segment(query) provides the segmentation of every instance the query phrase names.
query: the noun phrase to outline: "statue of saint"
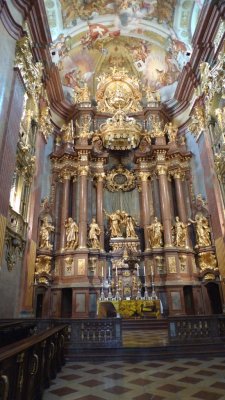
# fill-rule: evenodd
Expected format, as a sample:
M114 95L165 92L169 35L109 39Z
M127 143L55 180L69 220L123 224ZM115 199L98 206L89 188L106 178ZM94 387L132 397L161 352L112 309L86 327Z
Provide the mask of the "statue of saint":
M110 226L111 237L122 237L121 226L120 228L121 222L121 214L120 210L118 210L110 214L109 214L104 210L105 215L109 218Z
M39 235L40 239L40 249L43 249L52 250L53 245L50 242L50 233L54 231L55 229L48 220L48 219L49 218L45 217L41 226Z
M64 142L73 143L74 141L74 133L73 120L72 120L67 124L63 124L61 128L60 132L62 132L62 137Z
M168 134L169 140L169 142L175 142L176 140L178 129L178 128L174 126L172 122L170 122L166 124L164 128L164 132Z
M197 246L195 247L202 247L211 246L211 242L210 229L209 225L208 220L202 213L198 213L195 217L195 220L189 219L190 222L194 224L196 224L196 236Z
M180 220L178 216L177 215L175 219L174 232L174 242L175 246L181 247L185 247L186 246L187 234L187 226L191 224L186 224L181 221Z
M77 247L78 243L78 226L74 220L70 217L65 221L66 237L66 249L74 249Z
M125 221L124 221L126 228L126 237L129 238L137 238L137 235L135 231L135 222L134 218L129 215L127 215Z
M90 225L89 235L89 239L91 243L91 248L96 249L100 249L99 234L100 236L101 231L97 223L96 222L95 218L92 218L92 221Z
M159 222L156 216L153 223L147 227L147 231L150 245L152 248L159 247L160 247L163 245L162 238L163 227L160 221Z

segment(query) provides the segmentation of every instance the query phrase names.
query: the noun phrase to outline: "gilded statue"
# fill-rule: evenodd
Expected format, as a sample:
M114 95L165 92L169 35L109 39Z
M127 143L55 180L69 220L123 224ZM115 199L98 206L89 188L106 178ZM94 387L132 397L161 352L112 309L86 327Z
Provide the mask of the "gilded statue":
M74 220L70 217L65 221L66 245L66 250L70 249L74 249L77 247L78 243L78 226Z
M49 222L47 217L45 217L41 226L39 235L40 239L40 249L43 249L52 250L53 245L50 242L50 235L55 229L51 223Z
M79 92L75 92L74 97L74 99L75 103L90 102L90 95L87 83L86 81L84 84L84 87L80 88L77 88L77 91Z
M137 238L137 235L135 231L135 222L134 218L129 215L126 215L125 223L126 229L126 237L129 238L127 237Z
M67 124L63 124L63 126L61 128L60 132L62 132L62 137L64 142L66 142L73 143L74 139L74 133L73 120L72 120Z
M76 121L76 125L79 129L79 137L84 138L89 138L92 134L92 132L89 132L91 124L91 117L89 116L85 116L81 119L81 123L79 125L78 121Z
M178 216L177 215L175 219L174 232L174 242L175 246L181 247L185 247L186 246L187 234L187 227L191 224L186 224L181 221L180 220Z
M163 241L162 237L163 227L160 221L159 222L157 217L155 217L154 220L154 222L148 226L147 227L147 232L150 246L153 248L161 247L163 245Z
M198 213L195 217L195 220L189 219L190 222L196 225L196 239L197 243L196 247L202 247L211 246L211 240L210 229L208 220L202 213Z
M174 126L172 122L170 122L166 124L164 128L164 133L167 133L169 138L169 142L175 142L176 140L178 129L178 128Z
M89 236L88 235L91 244L91 248L94 249L100 249L100 245L99 238L101 231L98 224L97 223L95 219L96 218L92 218L92 221L90 225Z
M121 215L120 210L118 210L110 214L109 214L104 210L105 215L109 218L110 226L111 237L122 237L121 226Z

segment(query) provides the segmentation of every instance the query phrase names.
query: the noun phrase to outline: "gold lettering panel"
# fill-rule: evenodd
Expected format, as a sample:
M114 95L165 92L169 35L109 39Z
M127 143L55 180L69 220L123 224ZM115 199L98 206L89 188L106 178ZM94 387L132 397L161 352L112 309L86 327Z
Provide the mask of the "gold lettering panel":
M85 265L85 259L78 259L78 263L77 274L80 275L85 275L86 266Z
M176 258L174 257L168 257L168 272L171 273L175 273L177 272L176 267Z
M66 259L65 257L64 273L65 276L70 276L74 274L74 270L73 259L72 257L67 257Z

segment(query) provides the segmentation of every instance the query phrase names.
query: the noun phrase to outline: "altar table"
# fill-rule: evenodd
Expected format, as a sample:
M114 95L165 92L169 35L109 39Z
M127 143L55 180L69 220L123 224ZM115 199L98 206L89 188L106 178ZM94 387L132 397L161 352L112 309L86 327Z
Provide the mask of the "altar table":
M160 314L160 300L144 300L122 300L102 301L98 301L97 312L98 317L101 318L119 316L125 318L130 318L140 316L138 317L149 316L153 316L159 318Z

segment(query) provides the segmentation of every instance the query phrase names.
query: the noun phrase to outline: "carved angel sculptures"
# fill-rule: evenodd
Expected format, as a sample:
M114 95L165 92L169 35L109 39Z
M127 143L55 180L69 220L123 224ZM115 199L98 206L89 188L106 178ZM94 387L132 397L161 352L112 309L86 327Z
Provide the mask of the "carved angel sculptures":
M122 237L123 235L123 226L125 227L126 237L129 238L137 238L137 235L135 231L135 226L136 222L135 222L134 218L124 211L122 211L118 210L110 214L109 214L104 210L105 214L109 219L110 227L111 237Z

